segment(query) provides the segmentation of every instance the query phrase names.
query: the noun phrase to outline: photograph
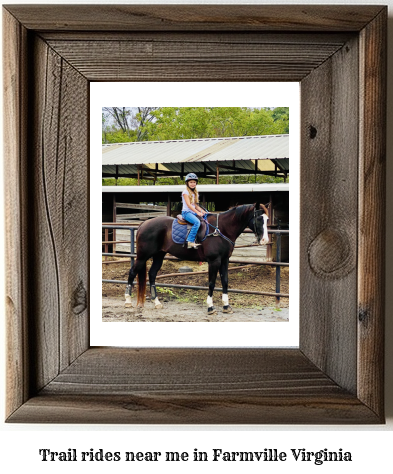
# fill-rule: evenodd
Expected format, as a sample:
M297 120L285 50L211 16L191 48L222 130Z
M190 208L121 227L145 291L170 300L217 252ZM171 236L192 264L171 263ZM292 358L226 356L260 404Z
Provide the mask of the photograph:
M289 107L102 107L102 322L289 322Z

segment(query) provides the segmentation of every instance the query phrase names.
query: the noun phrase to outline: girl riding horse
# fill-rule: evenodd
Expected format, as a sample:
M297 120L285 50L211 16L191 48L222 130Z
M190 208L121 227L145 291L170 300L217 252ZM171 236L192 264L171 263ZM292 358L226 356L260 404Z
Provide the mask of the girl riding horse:
M232 313L228 297L228 271L229 259L232 254L235 241L247 226L254 232L258 243L268 244L267 220L269 215L265 205L258 203L238 206L220 214L208 214L205 220L209 227L209 233L199 248L187 249L182 244L174 242L172 238L172 227L174 219L168 216L160 216L145 222L139 227L137 235L137 257L130 271L125 295L126 301L125 307L132 307L131 296L134 279L138 276L137 306L144 306L146 287L146 263L149 258L153 259L149 272L150 293L156 308L163 307L158 299L155 283L156 276L162 265L165 255L168 253L182 260L197 261L208 261L209 269L208 273L209 281L209 288L207 300L208 314L213 314L217 312L213 305L213 293L218 272L221 276L223 312ZM193 203L195 210L201 212Z
M202 244L194 243L200 226L200 221L197 216L204 218L205 214L198 204L198 193L196 188L198 180L197 174L190 173L185 177L186 189L182 193L182 218L193 225L186 240L187 240L187 248L191 248L195 249Z

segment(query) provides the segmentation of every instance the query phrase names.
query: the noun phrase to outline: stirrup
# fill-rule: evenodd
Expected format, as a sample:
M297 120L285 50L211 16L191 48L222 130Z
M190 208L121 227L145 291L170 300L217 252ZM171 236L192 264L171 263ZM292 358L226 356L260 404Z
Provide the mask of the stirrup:
M187 248L189 249L191 248L195 249L201 245L202 244L198 244L194 242L187 242Z

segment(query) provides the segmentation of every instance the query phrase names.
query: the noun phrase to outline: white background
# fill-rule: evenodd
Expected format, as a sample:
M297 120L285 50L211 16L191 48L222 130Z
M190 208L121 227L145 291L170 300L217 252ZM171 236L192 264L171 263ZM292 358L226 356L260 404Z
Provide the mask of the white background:
M138 97L149 97L149 104L164 107L208 106L221 107L290 107L290 150L291 164L290 187L290 226L291 230L290 249L291 260L290 281L290 307L289 322L281 323L234 322L229 324L215 323L193 323L177 322L153 325L141 323L102 322L101 298L91 298L91 345L157 347L298 347L299 267L299 190L300 104L299 83L168 83L138 83ZM116 88L110 83L92 83L90 87L91 164L90 184L91 196L90 202L100 202L102 189L101 183L102 173L101 163L102 149L102 120L101 115L103 106L136 106L141 104L132 102L127 98L132 97L130 83L117 83ZM91 295L97 295L101 290L101 232L102 220L101 209L97 206L91 210L90 221L91 249L90 253L91 271ZM221 306L221 293L215 292L213 296L216 306ZM118 293L124 294L125 284Z
M393 427L393 328L392 319L393 293L391 289L393 282L393 273L391 268L393 241L392 203L393 191L390 184L393 180L393 134L388 133L388 156L387 179L388 184L387 231L387 249L386 340L386 404L387 424L383 426L185 426L113 426L13 425L1 424L0 463L3 472L23 470L34 472L69 472L70 468L75 472L108 472L108 466L112 473L147 472L158 472L168 467L174 472L200 472L201 466L196 463L178 463L170 465L163 463L156 465L115 463L44 463L39 460L38 449L47 448L58 451L74 448L87 451L91 448L109 451L166 450L188 451L192 453L194 448L210 452L214 447L226 450L247 451L275 448L284 451L294 448L305 448L311 451L327 448L331 450L343 449L351 451L354 459L352 463L334 463L317 466L311 463L299 463L289 462L281 464L235 463L203 463L204 472L238 472L240 467L246 472L281 472L308 473L317 469L321 472L354 472L362 468L369 471L386 473L392 471L391 448L393 441L392 431ZM393 0L383 2L372 0L364 1L359 0L352 2L340 2L356 4L379 4L384 3L389 5L389 30L388 131L393 129L392 104L392 59L393 51L392 18ZM1 369L5 366L4 321L0 326L2 340ZM305 0L298 2L281 2L269 0L268 4L297 3L315 3ZM4 308L4 285L0 285L2 308ZM0 206L0 226L4 225L4 213ZM3 407L4 388L0 386L1 406ZM317 3L332 4L339 3L324 0ZM113 2L92 2L84 0L84 4L105 3ZM259 4L262 2L248 1L242 3ZM5 231L0 227L0 240ZM118 0L114 3L134 3ZM212 3L232 3L216 0ZM166 0L160 3L176 3ZM11 0L6 3L20 3ZM56 2L61 3L80 3L76 2ZM1 240L1 249L5 245ZM5 273L2 267L1 276ZM200 1L194 3L210 3Z

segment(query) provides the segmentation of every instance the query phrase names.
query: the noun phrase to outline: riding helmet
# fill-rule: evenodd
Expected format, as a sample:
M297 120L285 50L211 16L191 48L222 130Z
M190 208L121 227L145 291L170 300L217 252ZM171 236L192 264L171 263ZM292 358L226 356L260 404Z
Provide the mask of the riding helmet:
M196 174L194 173L189 173L185 178L185 182L187 183L188 181L193 180L198 181L198 178Z

